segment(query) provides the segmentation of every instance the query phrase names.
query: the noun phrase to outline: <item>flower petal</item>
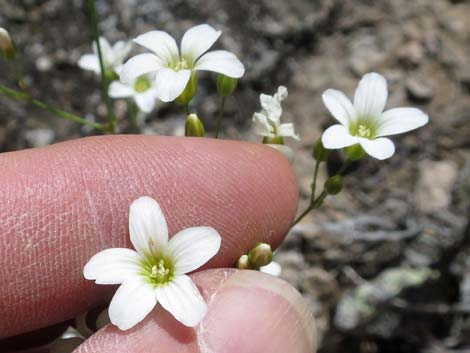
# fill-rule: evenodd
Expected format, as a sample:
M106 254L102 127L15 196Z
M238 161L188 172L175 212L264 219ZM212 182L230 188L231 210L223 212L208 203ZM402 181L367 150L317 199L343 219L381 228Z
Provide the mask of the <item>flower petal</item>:
M217 31L209 25L205 24L203 24L190 28L183 36L181 44L181 54L183 58L190 61L190 65L193 63L214 44L221 34L221 31Z
M81 56L78 62L79 67L85 70L93 71L97 74L101 73L100 72L100 66L99 61L97 56L93 54L86 54L82 56Z
M123 63L124 60L130 52L132 48L132 44L134 44L130 41L118 41L113 45L112 49L114 53L115 59L113 65L117 66Z
M127 280L118 288L110 304L108 311L111 322L122 330L130 329L144 319L152 310L155 306L157 302L154 288L142 278L137 276Z
M358 143L358 139L350 134L344 126L339 124L337 124L330 127L323 133L322 138L322 142L325 148L330 149L338 149L353 145Z
M429 119L428 115L416 108L396 108L385 111L380 117L377 136L385 136L403 133L420 127L428 123Z
M146 91L135 95L135 102L140 110L145 113L149 113L154 109L156 101L156 94L155 90L151 89L150 89Z
M294 128L294 124L292 123L282 123L278 128L278 135L280 136L287 137L291 137L297 140L301 140L300 139L299 135L295 133Z
M202 297L198 289L189 276L185 275L181 275L175 277L168 285L161 287L157 287L156 291L156 295L163 308L170 312L176 319L186 326L193 327L197 326L204 317L207 311L207 306Z
M382 75L375 73L368 73L361 79L355 92L354 99L354 106L360 116L367 118L378 118L383 111L385 106L388 94L387 89L387 84L386 80Z
M280 264L274 261L271 261L268 265L260 267L260 271L274 276L280 276L281 272L282 272L282 268Z
M84 268L83 272L85 279L94 280L98 284L119 284L123 282L128 278L138 274L140 267L139 263L140 257L136 251L125 248L111 248L102 251L94 255L87 263Z
M371 140L363 138L358 138L361 146L365 151L369 155L377 159L382 160L389 158L394 154L395 148L394 144L391 140L387 138L382 137L375 139Z
M280 126L280 120L282 113L282 108L279 100L274 96L272 96L264 94L260 94L260 103L262 107L267 114L267 118L276 126Z
M273 133L273 129L267 118L265 114L259 113L255 113L254 112L252 121L256 124L255 125L256 134L261 135L259 136L276 137Z
M120 80L125 83L130 83L138 77L142 75L157 71L163 67L161 60L155 55L150 53L144 53L133 57L126 62L123 66L120 72Z
M221 243L221 237L217 231L214 228L201 226L203 227L195 227L187 228L179 232L169 240L168 249L171 257L173 258L175 266L175 274L179 275L190 272L198 268L204 264L210 259L219 251Z
M217 50L204 54L196 63L193 70L205 70L220 73L233 78L239 78L244 75L245 69L243 65L235 55L227 51L221 50Z
M152 51L166 64L179 60L179 50L176 42L173 37L167 33L163 31L150 31L143 34L134 39L134 42L138 44L143 46Z
M147 196L143 196L133 202L130 207L129 220L130 239L137 252L142 255L148 254L150 250L160 247L166 247L168 240L168 230L165 218L158 203L153 199Z
M191 73L190 70L173 71L173 69L165 68L158 71L156 78L155 86L157 93L158 98L164 102L169 102L175 100L184 90L190 78Z
M356 110L347 96L342 92L338 90L333 89L329 89L323 92L322 97L324 103L327 108L336 120L346 127L348 127L350 122L356 120L357 116Z
M118 81L113 81L110 85L108 91L108 93L111 98L126 98L131 96L134 95L134 90L128 85L126 85Z
M113 51L109 42L105 37L99 37L99 41L102 55L105 65L111 63L114 57ZM98 57L98 52L96 42L94 41L92 45L94 54Z

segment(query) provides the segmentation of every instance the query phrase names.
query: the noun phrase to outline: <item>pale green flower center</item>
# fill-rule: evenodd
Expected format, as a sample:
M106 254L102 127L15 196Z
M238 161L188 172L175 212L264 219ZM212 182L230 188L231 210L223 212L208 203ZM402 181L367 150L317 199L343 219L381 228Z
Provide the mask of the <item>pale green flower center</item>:
M151 83L149 78L145 76L138 77L134 84L134 90L139 93L141 93L146 91L151 87Z
M149 255L146 259L142 261L142 271L141 273L145 280L151 284L156 287L165 285L172 281L174 277L174 266L173 261L169 258L162 255Z
M170 64L170 68L174 70L175 71L179 71L191 68L189 62L184 58L182 58Z
M361 117L355 122L351 123L349 127L349 131L351 135L369 139L375 138L377 133L377 124L375 120L370 118L365 118Z

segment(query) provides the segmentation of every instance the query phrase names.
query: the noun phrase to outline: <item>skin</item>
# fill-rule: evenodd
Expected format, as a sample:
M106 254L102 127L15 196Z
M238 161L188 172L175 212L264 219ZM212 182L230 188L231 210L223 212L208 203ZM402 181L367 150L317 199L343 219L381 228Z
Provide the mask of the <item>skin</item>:
M79 347L78 352L151 352L157 345L160 352L230 353L235 352L313 352L316 342L312 315L298 293L283 281L258 272L221 269L232 266L241 254L245 253L260 241L268 242L275 248L280 244L292 224L297 204L297 188L295 176L286 159L273 149L257 144L206 139L145 136L102 136L70 141L43 148L0 154L0 281L0 339L45 327L69 319L109 299L116 287L97 285L83 278L82 269L90 257L99 251L111 247L131 247L128 232L128 214L130 202L143 195L151 196L158 201L167 219L170 235L186 227L208 225L218 230L222 237L221 251L200 270L209 269L192 275L208 303L209 311L202 323L195 329L182 326L159 306L142 322L129 331L120 331L110 324L98 332Z

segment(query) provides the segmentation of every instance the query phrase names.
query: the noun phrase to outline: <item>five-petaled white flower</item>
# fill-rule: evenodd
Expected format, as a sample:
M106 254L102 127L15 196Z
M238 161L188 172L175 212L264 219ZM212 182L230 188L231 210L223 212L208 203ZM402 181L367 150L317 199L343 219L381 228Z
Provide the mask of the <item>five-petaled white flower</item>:
M158 302L179 321L187 326L194 327L202 320L206 313L207 307L197 287L186 273L190 272L198 268L214 256L220 248L221 238L215 229L208 227L195 227L182 230L169 240L166 220L157 202L152 198L145 196L133 202L130 208L129 223L130 239L136 251L126 248L113 248L104 250L93 256L85 266L83 271L86 279L94 280L98 284L121 284L109 305L109 316L112 323L123 330L129 329L144 319L152 310Z
M281 102L287 98L288 92L285 86L280 86L277 91L277 93L272 96L264 94L260 94L260 102L263 109L259 112L253 113L253 122L255 123L256 133L262 136L273 139L274 138L291 137L298 140L299 136L294 131L294 127L293 123L285 123L281 124L281 120L282 111Z
M239 78L243 76L245 70L243 65L234 54L223 50L218 50L203 54L216 42L221 33L205 23L191 28L184 35L181 42L181 53L175 41L168 33L161 31L150 31L135 38L134 42L152 51L154 53L146 53L135 56L125 63L120 74L122 82L129 82L143 74L156 72L156 85L159 99L165 102L173 101L184 91L192 75L198 70L204 70L217 72L233 78Z
M132 42L117 41L112 47L106 38L100 36L100 45L103 58L103 62L105 71L108 75L114 73L118 74L122 68L122 65L125 59L132 49ZM92 71L99 75L100 73L100 66L96 42L92 43L93 54L86 54L80 57L78 64L82 69Z
M128 84L117 81L113 81L110 85L108 90L110 98L132 98L140 110L145 113L149 113L154 109L157 96L154 80L148 75L143 75Z
M354 103L352 103L345 94L338 90L328 89L322 95L323 101L330 112L341 124L331 126L322 134L322 141L325 148L332 149L338 149L358 144L371 156L381 160L391 157L394 153L395 147L393 142L385 136L403 133L425 125L429 120L428 115L416 108L395 108L383 112L388 95L386 79L382 75L375 73L367 73L360 81L354 95Z

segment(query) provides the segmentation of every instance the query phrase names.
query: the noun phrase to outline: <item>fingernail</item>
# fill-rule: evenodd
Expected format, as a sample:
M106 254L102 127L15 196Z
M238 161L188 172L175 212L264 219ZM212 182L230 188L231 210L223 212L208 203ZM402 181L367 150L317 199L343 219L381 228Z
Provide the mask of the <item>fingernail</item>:
M311 353L316 351L316 333L313 315L299 293L288 284L281 280L257 271L242 270L230 273L230 277L224 281L222 286L208 300L209 312L197 329L198 342L201 353L267 352L274 353Z

